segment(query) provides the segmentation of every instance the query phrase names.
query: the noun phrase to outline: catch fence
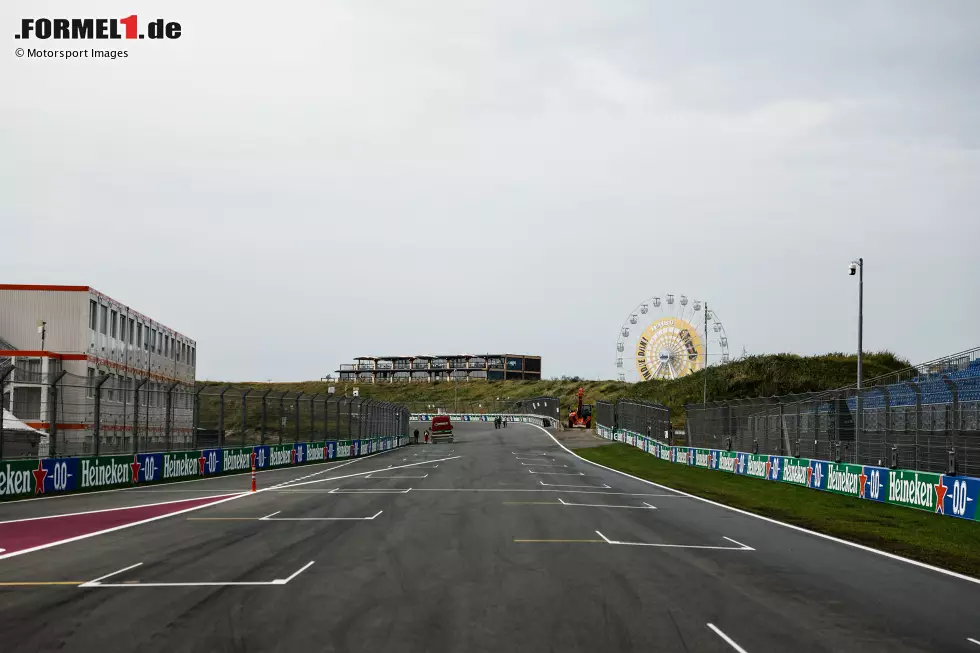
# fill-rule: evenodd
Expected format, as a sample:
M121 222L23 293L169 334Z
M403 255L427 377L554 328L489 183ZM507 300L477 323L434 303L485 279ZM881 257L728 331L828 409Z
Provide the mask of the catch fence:
M687 406L687 429L690 446L812 458L926 471L980 475L980 349L975 349L896 373L873 379L860 392L856 388L774 397L712 402Z
M14 429L0 421L0 459L58 456L100 455L268 444L405 435L408 431L409 409L390 403L368 399L215 384L188 385L139 379L124 379L108 375L81 377L56 370L43 374L25 360L0 371L4 407L29 427Z
M668 407L654 402L635 400L619 399L614 403L606 401L596 401L595 418L597 427L607 428L613 430L627 430L637 434L646 436L662 442L667 442L671 441L670 412Z

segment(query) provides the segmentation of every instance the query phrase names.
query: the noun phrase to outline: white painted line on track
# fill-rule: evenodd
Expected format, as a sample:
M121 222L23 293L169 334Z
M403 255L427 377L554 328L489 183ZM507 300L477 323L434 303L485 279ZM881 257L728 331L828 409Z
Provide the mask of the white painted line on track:
M402 489L384 489L362 488L345 489L341 488L337 488L327 492L330 494L406 494L412 490L412 488Z
M582 485L575 485L553 484L544 483L543 481L539 481L542 486L549 487L581 488L594 489L611 489L611 486L604 484L602 486Z
M275 512L270 514L265 516L265 517L260 518L260 520L266 520L276 515L281 513L281 511L277 511Z
M739 653L748 653L745 649L740 646L733 640L718 628L711 623L707 623L707 627L710 629L728 644L736 651Z
M373 520L380 515L384 511L378 511L375 515L368 517L317 517L295 518L284 517L278 518L272 518L272 515L257 519L260 521L304 521L302 522L311 521L368 521ZM278 512L272 514L279 514Z
M420 462L396 466L382 470L373 470L340 476L305 481L297 483L291 483L260 490L261 491L277 490L285 488L290 488L331 481L364 476L382 471L393 470L414 467L426 463ZM443 458L434 461L427 462L441 462L460 458L462 456L455 456L451 457Z
M850 547L961 580L980 585L980 579L891 553L784 522L768 517L730 506L692 494L674 489L664 485L649 481L587 459L580 456L560 443L554 436L545 429L535 424L531 424L542 431L566 452L587 463L606 470L632 479L639 482L673 492L680 496L696 500L727 510L839 544Z
M284 586L315 563L311 561L285 579L276 579L271 581L233 582L151 582L145 583L141 582L105 583L99 582L104 579L140 565L140 563L78 586L82 588L139 588L190 587L213 587L236 586Z
M125 572L140 566L144 563L140 562L118 570L102 576L82 584L78 587L89 587L97 585L101 581L105 579Z
M571 507L585 507L608 508L630 509L647 510L657 509L656 508L644 502L645 506L627 506L615 505L593 504L586 504L568 503L559 497L559 502L563 505Z
M531 470L526 470L531 474L551 475L570 476L585 476L585 474L580 472L573 473L561 472L542 472Z
M246 491L240 492L212 502L160 515L137 521L35 546L8 553L0 554L0 560L38 551L57 546L142 525L163 519L214 506L245 497L254 496L279 487L293 487L288 485L284 486L280 485L261 489L254 493ZM303 485L360 476L378 471L370 470L365 472L330 478L305 481L298 485ZM379 452L347 462L361 461L387 452ZM109 510L119 510L127 507L120 507L101 510L93 512L103 512ZM178 503L176 501L162 503ZM129 506L135 508L144 506ZM404 467L415 466L411 464Z
M532 467L555 468L567 468L567 465L561 464L544 464L538 463L538 464L522 462L521 465L523 466Z
M972 638L967 638L967 642L968 641L979 646L980 646L980 640L979 640Z
M704 545L691 545L660 543L627 542L621 541L611 540L597 530L595 532L608 544L616 545L637 546L660 548L670 548L689 549L712 550L743 551L756 551L752 548L725 537L724 538L739 545L737 547Z
M348 465L360 460L356 458L336 466L329 469L323 470L294 479L291 479L270 487L269 489L274 489L278 487L283 487L295 482L301 481Z
M93 514L108 512L152 507L197 500L195 499L174 499L174 500L109 508L68 513L62 513L51 515L47 515L9 520L0 522L0 525L15 523L44 520L65 517ZM237 497L241 492L226 492L215 496Z
M427 478L428 474L420 476L375 476L373 474L365 476L365 478L374 479L422 479Z

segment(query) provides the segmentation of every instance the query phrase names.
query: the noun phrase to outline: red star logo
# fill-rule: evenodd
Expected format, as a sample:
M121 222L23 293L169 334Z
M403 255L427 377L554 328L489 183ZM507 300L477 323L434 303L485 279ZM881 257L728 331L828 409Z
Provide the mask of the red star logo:
M207 461L207 460L203 455L198 459L199 465L199 474L204 476L205 472L205 465Z
M943 477L941 474L938 483L934 487L936 494L937 502L936 513L940 514L944 514L944 499L948 489L944 482Z
M765 465L765 472L767 480L770 477L771 463L768 459Z
M138 460L138 455L134 455L134 461L130 465L132 472L132 480L133 484L138 483L138 477L141 464Z
M813 470L811 467L807 467L807 485L809 488Z
M37 469L32 471L35 481L35 495L40 494L44 494L45 490L44 484L48 471L43 466L43 462L39 459L39 464Z
M868 478L863 472L859 476L859 498L865 498L866 490L866 483Z

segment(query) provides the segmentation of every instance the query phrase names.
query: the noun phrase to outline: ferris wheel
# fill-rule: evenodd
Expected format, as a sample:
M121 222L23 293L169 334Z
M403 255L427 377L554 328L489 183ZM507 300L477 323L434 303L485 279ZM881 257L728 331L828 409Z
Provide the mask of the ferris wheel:
M616 352L616 365L619 381L640 381L656 379L676 379L704 368L706 356L710 363L726 363L730 361L727 335L718 314L705 302L682 295L666 294L649 298L635 307L620 328Z

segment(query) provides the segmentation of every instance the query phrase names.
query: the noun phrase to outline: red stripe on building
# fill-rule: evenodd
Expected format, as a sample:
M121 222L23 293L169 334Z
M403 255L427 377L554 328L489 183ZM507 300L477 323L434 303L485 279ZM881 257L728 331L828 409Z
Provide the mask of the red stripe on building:
M53 291L76 292L89 292L90 286L47 285L45 284L0 284L0 290L14 290L37 291Z

